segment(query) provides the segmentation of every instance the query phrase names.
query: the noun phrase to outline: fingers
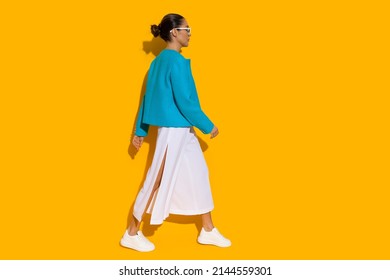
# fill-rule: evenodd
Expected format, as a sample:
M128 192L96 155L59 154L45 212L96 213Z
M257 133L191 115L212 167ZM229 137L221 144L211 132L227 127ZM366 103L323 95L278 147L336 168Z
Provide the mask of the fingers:
M143 142L143 137L135 136L134 137L132 143L137 150L139 150Z
M211 139L215 137L219 134L219 131L217 127L215 125L213 129L211 132L211 138L210 136Z

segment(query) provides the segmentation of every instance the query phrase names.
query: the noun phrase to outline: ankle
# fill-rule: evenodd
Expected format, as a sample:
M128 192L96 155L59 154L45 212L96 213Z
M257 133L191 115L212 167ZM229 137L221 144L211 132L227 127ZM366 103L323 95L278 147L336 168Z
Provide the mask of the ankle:
M205 226L204 224L203 229L207 232L209 232L213 230L214 228L214 226L210 225Z
M133 227L135 228L129 227L127 230L128 235L133 236L137 235L138 229L139 228Z

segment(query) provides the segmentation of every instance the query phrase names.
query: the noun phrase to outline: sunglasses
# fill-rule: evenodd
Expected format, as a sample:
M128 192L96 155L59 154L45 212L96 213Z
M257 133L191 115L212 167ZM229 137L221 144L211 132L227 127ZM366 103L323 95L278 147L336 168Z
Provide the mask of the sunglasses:
M178 27L180 28L175 28L173 29L180 30L186 30L189 36L191 33L191 28L189 27ZM171 32L174 30L172 29L170 32Z

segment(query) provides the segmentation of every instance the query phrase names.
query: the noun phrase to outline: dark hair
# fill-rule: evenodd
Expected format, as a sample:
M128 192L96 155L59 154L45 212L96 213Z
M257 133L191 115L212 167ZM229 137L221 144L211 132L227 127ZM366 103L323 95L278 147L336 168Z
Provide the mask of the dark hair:
M182 24L184 17L178 14L168 14L164 16L159 25L151 25L151 32L154 36L155 37L159 36L165 41L169 41L171 40L170 35L170 31L174 28L178 27Z

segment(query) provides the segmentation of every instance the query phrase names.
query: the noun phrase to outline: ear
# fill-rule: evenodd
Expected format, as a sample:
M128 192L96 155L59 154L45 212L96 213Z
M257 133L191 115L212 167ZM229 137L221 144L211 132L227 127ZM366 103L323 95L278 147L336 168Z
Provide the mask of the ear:
M177 37L177 30L176 29L172 29L172 32L171 33L173 37Z

